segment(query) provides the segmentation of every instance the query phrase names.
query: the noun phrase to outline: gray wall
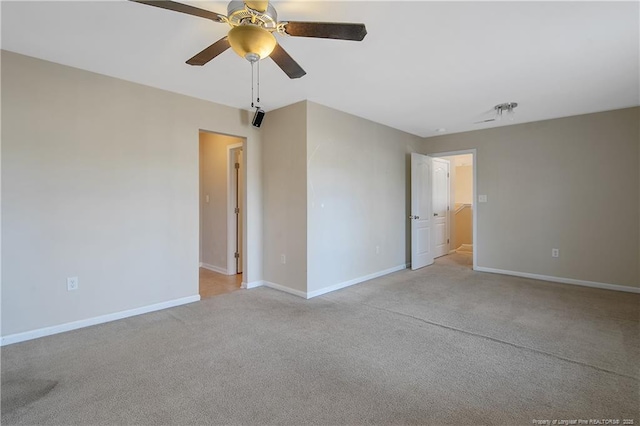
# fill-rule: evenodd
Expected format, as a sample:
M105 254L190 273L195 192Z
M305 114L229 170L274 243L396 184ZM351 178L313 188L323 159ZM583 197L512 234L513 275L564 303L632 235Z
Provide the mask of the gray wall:
M478 194L487 194L489 203L474 203L478 211L478 241L473 242L478 254L478 266L520 272L635 287L640 286L640 153L640 107L429 138L423 141L423 154L477 148ZM551 248L560 248L560 258L551 257Z
M301 102L267 113L262 128L263 160L264 252L264 280L301 292L307 292L307 213L306 196L307 174L306 170L307 134L307 109L306 102ZM281 255L286 256L286 263L282 264Z
M245 265L246 281L262 280L261 152L259 133L250 126L248 114L239 110L4 51L1 60L2 72L2 336L196 295L198 291L198 134L201 129L246 137L247 209L248 261ZM70 276L79 276L79 290L67 292L65 279Z
M417 149L422 139L413 135L314 103L308 102L307 154L308 202L308 292L314 292L323 288L406 264L409 260L407 225L409 206L409 154Z

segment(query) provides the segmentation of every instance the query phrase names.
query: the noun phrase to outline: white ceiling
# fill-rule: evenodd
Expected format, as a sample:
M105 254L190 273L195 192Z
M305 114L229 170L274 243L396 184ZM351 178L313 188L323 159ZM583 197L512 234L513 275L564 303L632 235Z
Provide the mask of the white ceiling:
M640 11L638 2L440 2L357 1L339 2L273 1L281 20L365 22L368 34L363 42L355 42L279 36L279 42L309 74L298 80L290 80L270 59L261 63L261 100L266 111L306 99L421 136L433 136L440 127L451 133L640 105L639 34ZM203 19L126 1L2 2L2 45L4 49L240 108L250 105L250 64L229 50L203 67L187 66L184 61L227 33L228 26ZM494 104L514 101L520 103L513 122L476 124L472 122L491 117ZM226 14L226 2L184 1L196 6Z

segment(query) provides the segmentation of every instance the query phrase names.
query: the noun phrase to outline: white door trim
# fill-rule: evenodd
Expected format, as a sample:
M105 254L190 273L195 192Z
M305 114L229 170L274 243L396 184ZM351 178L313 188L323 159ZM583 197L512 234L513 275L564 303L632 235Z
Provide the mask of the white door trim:
M233 154L235 150L243 148L244 143L238 143L227 146L227 275L235 275L237 271L235 256L236 233L235 212L235 202L236 192L234 175L235 171L234 165L235 163ZM244 212L240 212L240 221L244 216ZM238 242L242 245L244 242ZM243 155L243 162L245 161Z
M473 269L478 271L478 253L480 245L478 239L477 215L479 207L477 193L477 148L463 150L433 153L429 153L428 155L434 157L443 157L467 154L472 154L473 164L473 202L474 204L472 212L472 216L473 228L472 232L473 236Z

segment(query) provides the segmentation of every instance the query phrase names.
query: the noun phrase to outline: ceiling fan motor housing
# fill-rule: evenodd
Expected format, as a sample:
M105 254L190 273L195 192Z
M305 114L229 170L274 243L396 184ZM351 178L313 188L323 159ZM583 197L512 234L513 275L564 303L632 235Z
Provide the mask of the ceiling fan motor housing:
M230 25L234 27L249 22L270 31L275 31L277 28L277 12L270 2L264 12L252 9L246 5L244 1L240 0L233 0L228 4L227 11L227 18Z

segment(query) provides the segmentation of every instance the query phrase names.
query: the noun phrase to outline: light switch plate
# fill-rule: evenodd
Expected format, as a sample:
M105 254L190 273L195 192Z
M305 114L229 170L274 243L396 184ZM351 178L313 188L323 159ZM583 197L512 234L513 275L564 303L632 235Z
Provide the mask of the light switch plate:
M488 200L487 195L479 195L478 197L478 201L481 203L486 203Z

